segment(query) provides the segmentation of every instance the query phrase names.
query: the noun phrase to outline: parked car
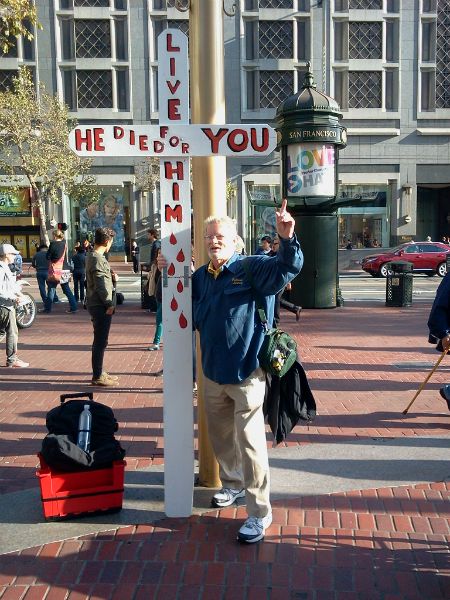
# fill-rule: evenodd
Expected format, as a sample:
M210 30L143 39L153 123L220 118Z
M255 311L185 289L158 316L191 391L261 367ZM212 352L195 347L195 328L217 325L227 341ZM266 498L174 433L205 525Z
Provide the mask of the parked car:
M413 263L413 272L420 272L432 276L437 273L440 277L444 277L447 271L446 262L446 258L450 251L450 246L439 242L410 242L401 245L387 252L369 255L362 259L361 264L363 270L375 277L385 277L390 273L389 264L392 261L400 261Z

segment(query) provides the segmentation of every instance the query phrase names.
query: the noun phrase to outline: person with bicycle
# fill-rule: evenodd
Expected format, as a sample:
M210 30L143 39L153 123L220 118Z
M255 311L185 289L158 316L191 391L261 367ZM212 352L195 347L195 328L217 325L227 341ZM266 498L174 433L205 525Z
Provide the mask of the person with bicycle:
M14 264L15 257L20 253L10 244L0 244L0 342L6 337L6 366L12 368L26 368L30 364L20 359L17 354L18 340L18 329L16 319L16 307L22 299L20 287L16 281L14 276L8 265Z

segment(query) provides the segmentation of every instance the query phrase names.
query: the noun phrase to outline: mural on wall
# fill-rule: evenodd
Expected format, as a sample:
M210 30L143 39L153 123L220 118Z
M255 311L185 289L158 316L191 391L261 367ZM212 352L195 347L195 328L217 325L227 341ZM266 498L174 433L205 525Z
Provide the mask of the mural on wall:
M94 237L95 230L99 227L108 227L114 230L115 234L113 243L111 249L112 252L123 252L125 248L124 213L124 198L122 194L108 191L104 191L98 201L87 203L85 207L80 210L80 233L82 237L86 237L92 241Z
M30 199L29 188L18 191L4 190L0 191L0 217L32 216L31 215Z

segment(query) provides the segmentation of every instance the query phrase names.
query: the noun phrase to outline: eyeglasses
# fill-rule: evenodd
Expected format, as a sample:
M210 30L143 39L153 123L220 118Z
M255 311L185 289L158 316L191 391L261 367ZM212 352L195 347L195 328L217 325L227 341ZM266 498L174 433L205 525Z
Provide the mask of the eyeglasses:
M213 235L205 235L204 238L205 240L212 241L215 239L219 241L221 241L226 237L223 235L219 234L215 234Z

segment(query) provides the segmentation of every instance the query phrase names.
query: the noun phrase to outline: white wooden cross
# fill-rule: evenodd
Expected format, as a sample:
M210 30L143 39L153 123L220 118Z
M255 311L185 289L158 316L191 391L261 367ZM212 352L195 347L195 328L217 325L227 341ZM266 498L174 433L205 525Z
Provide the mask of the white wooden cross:
M261 156L270 154L276 147L276 132L268 125L205 125L189 124L189 78L187 37L177 29L167 29L158 36L158 73L159 125L126 126L122 125L85 125L76 127L69 135L69 146L80 156L98 157L113 156L160 156L161 232L162 252L168 262L167 274L163 274L164 399L164 433L165 511L168 516L183 517L191 515L193 499L194 471L194 451L192 334L191 265L191 198L189 161L191 156Z

